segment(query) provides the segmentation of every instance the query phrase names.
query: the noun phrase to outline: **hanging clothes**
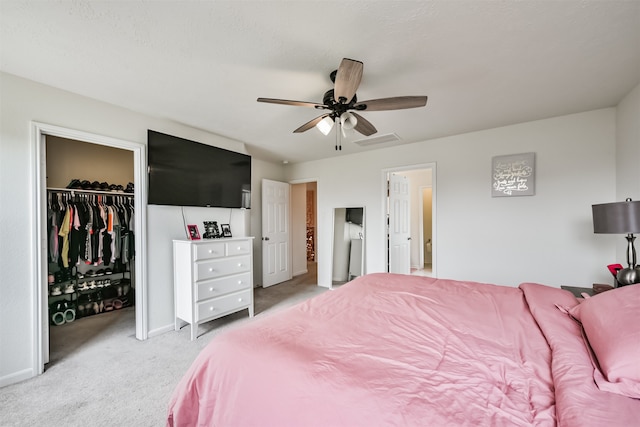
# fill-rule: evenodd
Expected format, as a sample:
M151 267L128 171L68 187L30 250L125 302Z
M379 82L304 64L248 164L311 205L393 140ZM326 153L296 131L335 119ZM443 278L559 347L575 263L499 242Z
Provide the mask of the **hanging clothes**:
M103 265L125 266L134 256L133 220L134 216L133 195L102 195L82 193L82 190L73 190L75 195L59 190L49 190L47 215L48 239L48 258L50 262L57 262L61 268L69 268L83 263L96 266Z

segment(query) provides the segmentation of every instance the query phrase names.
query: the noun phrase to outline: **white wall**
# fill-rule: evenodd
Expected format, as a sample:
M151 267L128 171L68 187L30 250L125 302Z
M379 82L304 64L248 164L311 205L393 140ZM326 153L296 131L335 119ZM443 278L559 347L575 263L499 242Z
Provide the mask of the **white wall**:
M168 120L151 117L40 84L5 73L0 73L0 85L2 92L0 99L0 350L0 387L35 375L35 306L36 268L32 256L39 244L36 240L36 184L33 180L35 167L35 157L30 124L34 121L146 145L147 128L231 150L247 153L243 143L182 125ZM148 299L149 303L148 328L151 334L170 329L173 322L172 260L170 243L173 238L184 238L184 229L175 207L149 207L147 214L148 233L143 234L138 230L138 236L146 236L148 250ZM252 163L252 186L253 206L260 206L260 182L261 178L282 179L282 166L254 159ZM250 210L250 219L232 219L232 231L246 224L260 232L260 208ZM198 221L211 215L207 212L200 216L196 215L192 220ZM259 263L262 257L255 257L255 264ZM258 267L256 274L262 274Z
M290 181L314 177L318 182L318 279L321 286L329 286L331 281L330 246L332 240L331 213L335 206L364 206L366 210L366 269L368 273L385 271L385 244L382 169L435 162L437 171L436 186L437 223L434 232L438 237L435 246L438 277L487 282L515 286L524 281L534 281L556 286L564 284L587 286L597 282L610 283L605 266L615 254L614 240L592 232L591 204L601 200L611 200L615 197L616 159L615 109L610 108L471 133L346 156L290 165L288 169ZM491 198L490 170L492 156L525 152L536 152L536 195L531 197Z
M616 137L617 183L615 199L599 201L603 203L622 201L629 197L635 200L640 200L640 85L637 85L620 103L617 108L616 120ZM626 240L621 236L617 236L617 260L626 267ZM640 244L636 239L636 245Z

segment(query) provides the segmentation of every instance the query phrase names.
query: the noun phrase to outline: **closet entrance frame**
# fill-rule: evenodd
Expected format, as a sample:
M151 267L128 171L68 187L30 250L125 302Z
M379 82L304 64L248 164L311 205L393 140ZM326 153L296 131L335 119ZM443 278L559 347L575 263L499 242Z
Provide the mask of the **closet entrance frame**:
M32 180L34 192L32 223L36 225L33 237L32 264L35 268L33 318L33 342L34 346L33 371L39 375L44 372L44 365L48 362L49 348L49 334L43 333L48 326L48 294L45 288L47 281L47 242L46 209L47 197L46 174L46 136L53 136L131 151L134 156L134 203L136 210L134 217L134 226L138 236L135 240L135 298L136 338L140 340L148 340L148 296L146 263L147 257L146 239L147 183L147 166L146 145L68 128L32 121L31 126L31 157L33 168Z

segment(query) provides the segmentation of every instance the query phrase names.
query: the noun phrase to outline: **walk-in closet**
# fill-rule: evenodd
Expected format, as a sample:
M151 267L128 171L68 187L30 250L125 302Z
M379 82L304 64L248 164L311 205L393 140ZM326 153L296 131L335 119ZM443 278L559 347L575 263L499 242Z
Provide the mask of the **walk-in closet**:
M99 337L105 325L110 322L108 316L130 319L131 330L135 331L135 276L134 267L136 230L134 224L134 160L132 151L47 135L46 140L47 253L48 271L47 290L49 310L49 336L50 362L55 362L67 356L83 342Z

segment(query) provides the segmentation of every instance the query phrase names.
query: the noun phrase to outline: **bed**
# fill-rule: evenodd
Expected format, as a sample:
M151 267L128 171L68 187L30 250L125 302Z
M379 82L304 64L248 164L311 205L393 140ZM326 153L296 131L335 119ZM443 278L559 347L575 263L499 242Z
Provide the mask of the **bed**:
M521 284L518 288L471 282L381 273L362 276L339 288L273 314L264 315L220 334L203 350L177 386L169 403L167 426L581 426L640 426L640 286L629 286L600 294L581 303L568 291L533 283ZM603 322L612 328L592 327Z

